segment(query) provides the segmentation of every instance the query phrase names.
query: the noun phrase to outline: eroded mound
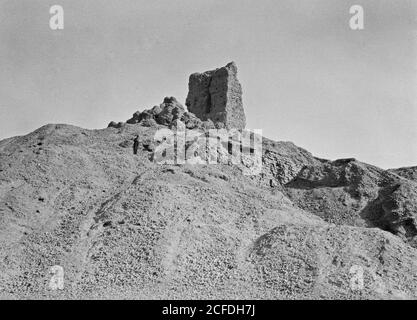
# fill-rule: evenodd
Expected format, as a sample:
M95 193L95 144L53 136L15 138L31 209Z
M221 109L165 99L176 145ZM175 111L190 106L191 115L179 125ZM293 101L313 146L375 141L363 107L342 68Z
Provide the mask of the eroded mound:
M159 165L151 161L153 135L160 125L149 127L138 124L126 124L122 127L92 131L65 125L48 125L26 136L0 141L1 280L1 296L7 298L287 298L392 298L415 297L416 251L402 239L378 228L359 227L339 217L344 202L335 196L328 211L313 210L305 203L325 199L338 192L363 206L373 199L378 202L379 192L395 181L411 181L353 160L332 162L316 159L308 152L290 143L264 141L264 173L256 177L245 176L237 165ZM65 272L65 288L54 292L49 286L50 268L55 265L62 266ZM381 201L381 206L392 211L403 209L400 194L414 192L411 186L391 190L397 206ZM359 269L364 275L364 288L352 291L352 278ZM139 154L135 157L131 149L132 137L140 136ZM361 217L359 210L352 213L365 222L373 219ZM339 226L325 221L339 220ZM322 196L308 194L320 190Z
M385 170L351 159L330 160L320 159L290 142L275 142L257 135L262 142L257 145L237 146L248 152L238 164L229 160L237 140L234 136L206 152L208 143L190 151L198 154L202 164L161 164L155 160L158 149L168 138L155 136L159 129L176 128L182 131L193 129L192 140L183 143L187 150L211 129L239 129L235 133L243 136L246 123L236 65L232 63L225 67L190 76L188 102L189 112L173 97L166 97L162 104L135 114L126 122L112 122L104 130L88 130L66 125L47 125L25 136L0 141L0 298L122 298L145 299L151 298L196 299L325 299L416 298L417 262L417 172L416 167ZM50 284L59 269L62 282L59 288ZM258 161L248 161L262 143ZM260 170L247 170L253 164L262 165ZM210 158L223 160L209 165Z

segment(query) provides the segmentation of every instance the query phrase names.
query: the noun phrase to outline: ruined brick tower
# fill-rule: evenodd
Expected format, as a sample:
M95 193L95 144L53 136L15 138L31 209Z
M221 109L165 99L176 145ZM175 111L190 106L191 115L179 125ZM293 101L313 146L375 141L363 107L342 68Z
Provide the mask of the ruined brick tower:
M235 63L231 62L224 67L202 73L195 73L190 76L189 81L189 92L186 101L186 105L189 111L193 113L199 118L204 121L211 119L216 125L216 127L221 128L223 127L229 129L233 128L240 129L244 129L246 124L246 118L244 112L242 101L242 89L237 77L237 67Z

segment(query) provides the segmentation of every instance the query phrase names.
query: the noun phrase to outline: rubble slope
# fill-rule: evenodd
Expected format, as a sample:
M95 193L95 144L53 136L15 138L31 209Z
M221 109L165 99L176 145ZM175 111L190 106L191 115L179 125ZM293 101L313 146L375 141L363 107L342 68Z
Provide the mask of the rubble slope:
M408 219L414 215L415 182L392 173L352 160L334 162L315 158L309 153L291 143L264 140L263 173L255 177L245 176L237 165L162 165L152 162L152 142L155 131L163 126L154 122L133 123L99 130L89 130L67 125L47 125L27 135L0 141L0 298L58 298L122 298L145 299L152 298L197 299L201 298L314 299L416 298L417 252L409 243L410 231L402 223L402 212L407 211ZM51 277L50 268L56 265L62 266L65 272L64 290L51 290L49 284ZM137 134L141 138L138 156L132 154L132 140ZM362 272L365 285L358 290L355 276ZM403 192L410 192L409 205L404 203Z

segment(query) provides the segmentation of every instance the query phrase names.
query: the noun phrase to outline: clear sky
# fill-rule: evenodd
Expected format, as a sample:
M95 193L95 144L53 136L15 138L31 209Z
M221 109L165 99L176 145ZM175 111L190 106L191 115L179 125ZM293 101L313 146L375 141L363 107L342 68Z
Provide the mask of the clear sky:
M136 111L161 103L165 96L175 96L184 103L186 97L189 74L222 66L233 60L238 64L248 128L263 129L264 135L275 140L291 141L320 157L332 159L352 157L384 168L417 165L417 0L206 0L0 0L0 139L29 132L47 123L66 123L88 128L104 128L111 121L125 121ZM353 31L349 28L349 8L357 3L365 9L365 30ZM49 28L49 8L54 4L62 5L65 15L65 30L53 31Z

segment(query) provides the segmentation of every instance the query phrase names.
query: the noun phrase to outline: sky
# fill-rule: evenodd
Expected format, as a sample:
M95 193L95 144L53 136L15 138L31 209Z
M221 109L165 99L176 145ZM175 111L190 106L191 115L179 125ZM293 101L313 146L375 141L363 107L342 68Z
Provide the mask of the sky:
M183 104L187 95L189 74L223 66L234 60L238 66L238 76L243 86L243 100L249 129L262 129L265 136L278 141L291 141L321 158L334 159L350 157L385 168L417 165L417 0L197 0L0 0L0 139L26 134L47 123L65 123L91 129L104 128L111 121L126 121L134 112L160 104L165 96L175 96ZM361 5L364 9L364 30L350 30L351 5ZM50 30L51 5L61 5L64 10L64 30Z

